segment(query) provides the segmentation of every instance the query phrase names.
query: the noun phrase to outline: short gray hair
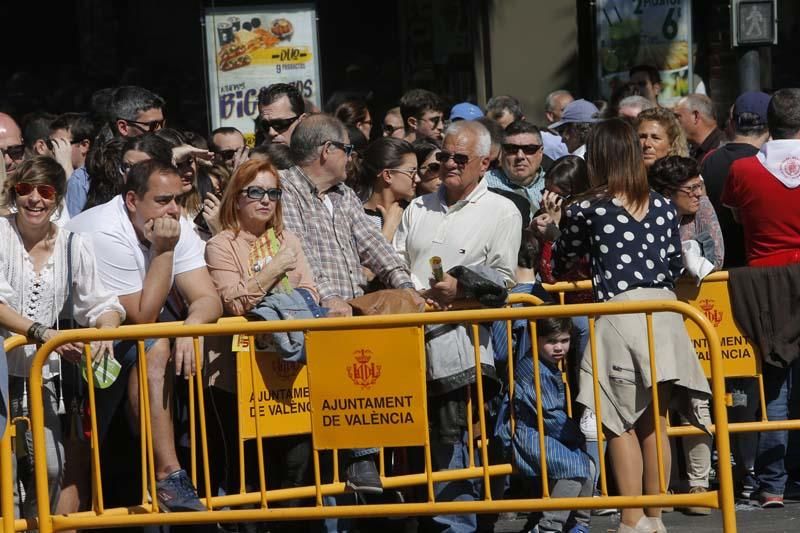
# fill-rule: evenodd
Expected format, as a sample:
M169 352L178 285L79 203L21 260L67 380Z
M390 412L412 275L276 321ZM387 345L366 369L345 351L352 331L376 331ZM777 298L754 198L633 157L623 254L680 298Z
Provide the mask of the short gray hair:
M638 95L634 95L623 98L619 103L618 109L627 108L639 108L640 111L648 109L655 107L654 103L648 99L642 96Z
M476 138L476 152L479 157L489 157L491 150L491 136L488 130L484 125L474 121L467 121L464 120L451 123L444 133L445 138L452 135L456 136L464 134L468 132Z
M551 92L547 96L545 100L545 112L552 112L554 109L554 100L561 96L568 96L572 97L572 94L568 91L563 89L559 89Z
M308 164L319 157L323 145L329 141L346 142L347 136L346 128L340 120L330 115L320 113L308 116L298 124L291 136L290 145L290 157L296 165Z
M501 117L504 111L508 111L514 118L514 120L520 120L524 115L519 100L513 96L505 95L501 95L490 98L486 105L486 116L495 119Z
M679 105L684 103L689 111L696 111L708 118L716 120L716 116L712 100L706 95L694 93L696 94L691 94L681 99Z

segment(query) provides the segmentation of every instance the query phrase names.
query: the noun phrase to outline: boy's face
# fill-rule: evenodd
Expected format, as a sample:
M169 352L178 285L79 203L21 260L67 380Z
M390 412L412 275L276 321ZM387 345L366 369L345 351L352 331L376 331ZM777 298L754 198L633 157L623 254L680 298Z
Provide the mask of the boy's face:
M543 337L539 337L538 342L539 357L544 360L555 365L565 358L569 350L571 337L569 333L558 333Z

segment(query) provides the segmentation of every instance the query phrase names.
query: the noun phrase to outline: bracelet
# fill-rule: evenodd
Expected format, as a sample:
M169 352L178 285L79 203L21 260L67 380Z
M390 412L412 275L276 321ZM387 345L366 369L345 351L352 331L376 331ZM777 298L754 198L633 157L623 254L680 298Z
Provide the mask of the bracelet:
M39 343L44 343L45 341L44 335L48 329L48 327L38 322L34 322L28 329L26 333L27 337L36 341Z

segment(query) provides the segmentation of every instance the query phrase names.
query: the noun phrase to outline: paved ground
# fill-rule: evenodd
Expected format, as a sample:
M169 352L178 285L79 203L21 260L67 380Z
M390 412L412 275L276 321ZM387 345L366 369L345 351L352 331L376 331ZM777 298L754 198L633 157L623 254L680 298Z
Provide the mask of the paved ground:
M739 532L754 533L794 533L800 531L800 502L787 502L785 509L771 509L765 510L745 504L737 504L737 528ZM722 531L722 524L720 512L716 511L707 517L687 516L678 512L664 514L664 522L670 533L714 533ZM593 517L591 531L595 533L604 533L617 530L618 522L618 517ZM495 533L516 533L525 531L525 519L502 521L495 528Z

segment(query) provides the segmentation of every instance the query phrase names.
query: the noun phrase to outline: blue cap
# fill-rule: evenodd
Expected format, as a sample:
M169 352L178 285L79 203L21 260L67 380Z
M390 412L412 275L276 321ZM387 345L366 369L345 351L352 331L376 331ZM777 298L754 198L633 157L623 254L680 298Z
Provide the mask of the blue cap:
M769 95L763 92L753 91L748 91L740 95L736 100L734 105L733 116L736 121L741 113L750 113L758 115L760 124L767 125L767 112L770 99Z
M599 110L594 104L584 99L579 99L568 104L564 109L561 120L548 126L551 130L569 123L580 123L595 122L598 120Z
M467 102L462 102L452 107L450 114L450 121L463 120L474 120L482 117L485 115L478 106Z

